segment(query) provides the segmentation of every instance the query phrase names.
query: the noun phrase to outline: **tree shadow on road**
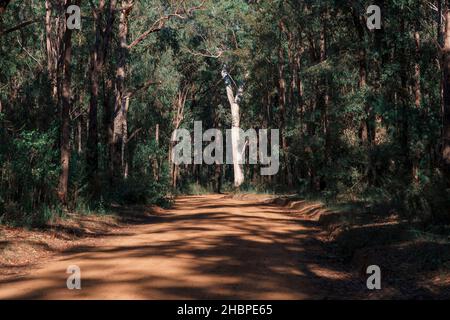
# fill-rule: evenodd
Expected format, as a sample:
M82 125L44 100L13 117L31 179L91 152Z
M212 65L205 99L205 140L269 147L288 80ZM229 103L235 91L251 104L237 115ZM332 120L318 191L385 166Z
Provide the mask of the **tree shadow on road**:
M92 298L112 297L106 292L112 288L133 288L134 298L162 299L346 299L399 298L405 292L404 288L390 284L389 290L377 295L367 289L365 276L361 277L349 264L342 261L328 250L329 243L324 243L318 236L322 231L318 222L298 216L283 215L281 209L271 205L255 204L246 206L242 213L230 213L228 209L236 208L236 204L228 203L225 207L218 204L206 204L203 197L177 201L177 206L163 215L149 218L139 231L139 244L120 244L103 247L78 247L64 253L61 261L69 263L83 260L83 270L102 270L94 275L87 274L82 280L83 288L80 292L67 293L62 297L58 295L65 282L65 275L45 274L40 278L41 286L15 297L22 299L36 299L53 297ZM120 269L116 263L123 262L142 267L141 272L124 272L117 274ZM413 281L410 285L412 291L421 285ZM117 292L117 298L127 297L126 292ZM0 282L0 286L14 284L14 281ZM425 294L436 296L436 292L429 291ZM183 207L183 215L177 212ZM175 234L180 236L163 238Z

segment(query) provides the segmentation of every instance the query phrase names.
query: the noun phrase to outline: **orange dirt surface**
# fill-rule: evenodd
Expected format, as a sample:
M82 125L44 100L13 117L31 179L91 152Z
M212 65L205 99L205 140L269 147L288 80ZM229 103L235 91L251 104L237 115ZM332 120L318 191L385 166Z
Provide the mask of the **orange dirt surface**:
M324 251L316 236L321 232L317 222L298 214L291 214L281 207L256 198L239 200L222 195L185 196L177 199L173 208L152 216L124 232L119 232L104 239L73 248L62 252L22 277L0 279L0 299L315 299L350 298L357 294L359 298L369 298L365 282L355 278ZM69 290L65 284L69 275L65 272L71 264L81 267L81 290Z

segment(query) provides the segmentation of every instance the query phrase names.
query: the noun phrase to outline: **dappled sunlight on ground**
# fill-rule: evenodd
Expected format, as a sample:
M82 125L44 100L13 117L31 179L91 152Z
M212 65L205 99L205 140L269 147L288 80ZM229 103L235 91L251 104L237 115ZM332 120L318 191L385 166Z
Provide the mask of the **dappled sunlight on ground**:
M135 226L131 235L111 237L100 246L90 246L71 249L58 259L24 278L0 281L0 298L77 299L197 299L229 298L246 299L283 299L326 298L348 289L358 287L362 284L351 279L348 273L328 260L319 243L315 241L313 235L320 230L315 222L285 214L283 208L261 202L230 199L220 195L179 198L172 209L145 223ZM69 265L79 265L82 275L82 290L74 291L66 289L66 270Z

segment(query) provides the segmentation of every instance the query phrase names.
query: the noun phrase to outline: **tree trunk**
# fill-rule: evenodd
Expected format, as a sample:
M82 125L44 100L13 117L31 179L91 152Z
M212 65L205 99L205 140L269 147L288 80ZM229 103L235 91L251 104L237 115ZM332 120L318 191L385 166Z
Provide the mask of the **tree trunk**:
M159 158L157 155L153 161L154 175L155 181L159 181L160 173ZM158 124L156 124L155 129L155 143L157 148L159 149L160 143L160 125ZM172 170L172 175L174 174L174 170Z
M70 71L72 55L72 31L66 27L65 29L62 46L63 49L62 54L62 82L61 86L62 90L61 95L61 154L60 159L61 167L61 171L59 179L58 194L60 201L65 205L67 205L68 186L70 159L71 152L70 143L70 130L71 88L71 73Z
M176 98L174 102L174 109L175 115L172 121L172 126L173 130L178 130L184 118L184 111L186 102L190 88L188 84L179 89ZM172 151L175 145L175 142L171 141L169 145L169 159L171 182L172 186L175 190L177 186L178 167L173 162L171 158L172 156Z
M171 141L170 142L169 147L168 160L169 158L168 164L169 162L169 171L171 182L171 187L174 189L176 189L177 185L176 173L177 165L173 163L172 155L173 149L175 146L175 142ZM156 164L155 167L156 169Z
M363 93L365 93L367 82L366 54L365 41L365 32L364 21L354 7L352 10L353 19L356 30L358 37L359 45L358 54L359 76L358 84L359 90ZM368 110L367 104L365 101L363 106L366 118L360 121L359 135L360 141L362 145L367 145L369 139Z
M102 74L103 90L103 123L102 138L107 150L108 154L106 158L105 168L107 168L107 173L110 184L113 183L114 170L113 161L113 128L114 98L114 81L108 77L109 72L113 73L114 68L112 63L108 63L107 58L111 57L107 53L111 46L112 32L115 18L116 6L117 0L110 0L109 5L108 14L105 31L103 35L103 52L104 68L106 68Z
M243 92L243 86L239 87L238 91L235 97L230 80L230 77L224 67L222 71L222 76L225 82L226 87L227 97L229 101L231 109L232 121L232 132L231 130L232 148L233 169L234 173L234 185L237 189L243 184L244 180L244 176L241 163L241 153L238 145L240 138L239 134L240 124L240 118L239 101L241 96Z
M450 184L450 11L447 7L445 14L445 28L443 58L443 77L444 93L443 116L442 146L442 160L443 170L446 177L448 183Z
M409 103L408 70L408 66L407 59L404 48L398 48L398 59L400 66L400 79L401 85L398 93L400 105L400 111L398 127L399 129L399 138L401 151L403 159L403 168L405 172L408 184L412 181L412 163L410 154L409 141ZM405 32L405 22L402 17L400 25L400 31L401 33Z
M301 63L304 50L303 46L301 42L299 42L297 51L295 55L295 68L294 68L297 91L297 112L301 126L301 134L303 137L304 131L303 129L304 125L304 96L303 98L304 93L303 82L301 74L300 74L302 67Z
M415 106L418 110L419 114L421 114L421 109L420 111L422 98L421 91L421 86L420 82L421 78L420 57L420 34L418 30L414 31L415 50L415 54L414 77L414 88L415 102ZM413 182L418 185L419 182L419 163L421 156L420 151L415 151L412 161L412 168ZM420 132L418 136L421 136Z
M54 101L57 102L58 97L57 72L58 67L59 47L58 43L59 43L60 22L60 18L52 18L53 6L50 0L46 0L45 4L46 12L45 20L46 40L47 66L47 70L52 89L51 94ZM61 15L60 8L56 7L57 12L57 16Z
M94 21L96 37L91 52L90 88L89 119L86 160L87 164L87 170L90 192L93 200L95 200L99 197L100 191L100 185L98 175L98 122L97 118L98 108L99 86L99 75L103 66L102 33L102 22L105 5L105 0L100 0L98 8L95 8L94 15Z
M285 66L284 51L281 36L282 32L287 32L286 28L282 20L279 22L280 36L280 41L278 51L278 87L280 118L280 122L279 127L281 138L281 144L283 152L284 164L284 177L283 182L287 183L288 187L292 187L292 178L290 170L289 158L288 151L288 145L285 132L286 122L286 83L284 71Z
M114 90L113 81L110 79L104 79L103 84L103 128L102 132L103 136L102 138L104 143L107 148L107 155L106 159L105 168L107 168L107 173L109 181L112 185L113 181L113 173L114 169L112 160L113 150L113 126L112 117L114 105Z
M321 80L323 88L321 93L321 119L325 141L325 161L329 167L331 164L331 134L329 126L329 106L330 102L329 87L329 77L326 73ZM327 57L327 26L326 22L328 18L328 10L326 9L322 18L322 26L320 34L320 62L322 63L326 61ZM326 189L326 183L325 176L321 175L318 183L320 191Z
M127 119L129 107L130 97L126 95L125 100L125 109L123 113L122 129L121 158L121 165L123 169L123 178L127 180L129 172L128 159L128 155L129 157L128 150L128 123Z
M124 168L124 151L126 143L127 117L128 98L126 95L125 81L126 73L126 64L128 53L127 39L128 33L128 16L132 8L133 1L129 0L122 0L122 8L120 12L119 33L119 38L120 46L117 60L116 77L115 90L116 94L113 119L112 159L113 169L113 174L115 178L123 177L125 173Z
M81 114L78 118L77 123L77 138L76 136L77 142L77 151L78 155L81 155L82 153L82 117Z
M367 148L367 165L365 169L365 175L367 176L368 184L373 185L375 181L375 170L373 166L372 152L371 152L375 143L376 133L376 124L374 112L367 101L366 93L368 73L367 68L367 51L365 45L365 18L357 13L355 8L352 12L355 27L358 35L359 45L358 55L359 75L358 88L364 96L364 103L363 107L364 113L364 119L360 120L359 137L361 145ZM379 41L380 34L377 30L375 36L377 41ZM377 5L382 6L382 2L378 1ZM377 68L378 64L374 67Z

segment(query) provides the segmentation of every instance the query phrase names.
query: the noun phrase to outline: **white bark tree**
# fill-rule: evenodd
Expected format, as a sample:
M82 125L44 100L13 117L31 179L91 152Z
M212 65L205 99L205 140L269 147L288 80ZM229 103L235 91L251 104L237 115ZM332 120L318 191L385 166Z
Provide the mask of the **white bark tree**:
M232 156L233 160L234 182L234 186L237 188L241 186L245 180L241 163L242 163L242 155L239 151L240 131L240 108L239 104L241 100L244 90L244 85L242 84L238 87L236 95L234 93L232 84L232 80L226 69L225 65L222 70L222 76L224 80L226 88L227 95L230 105L231 109L232 121Z

